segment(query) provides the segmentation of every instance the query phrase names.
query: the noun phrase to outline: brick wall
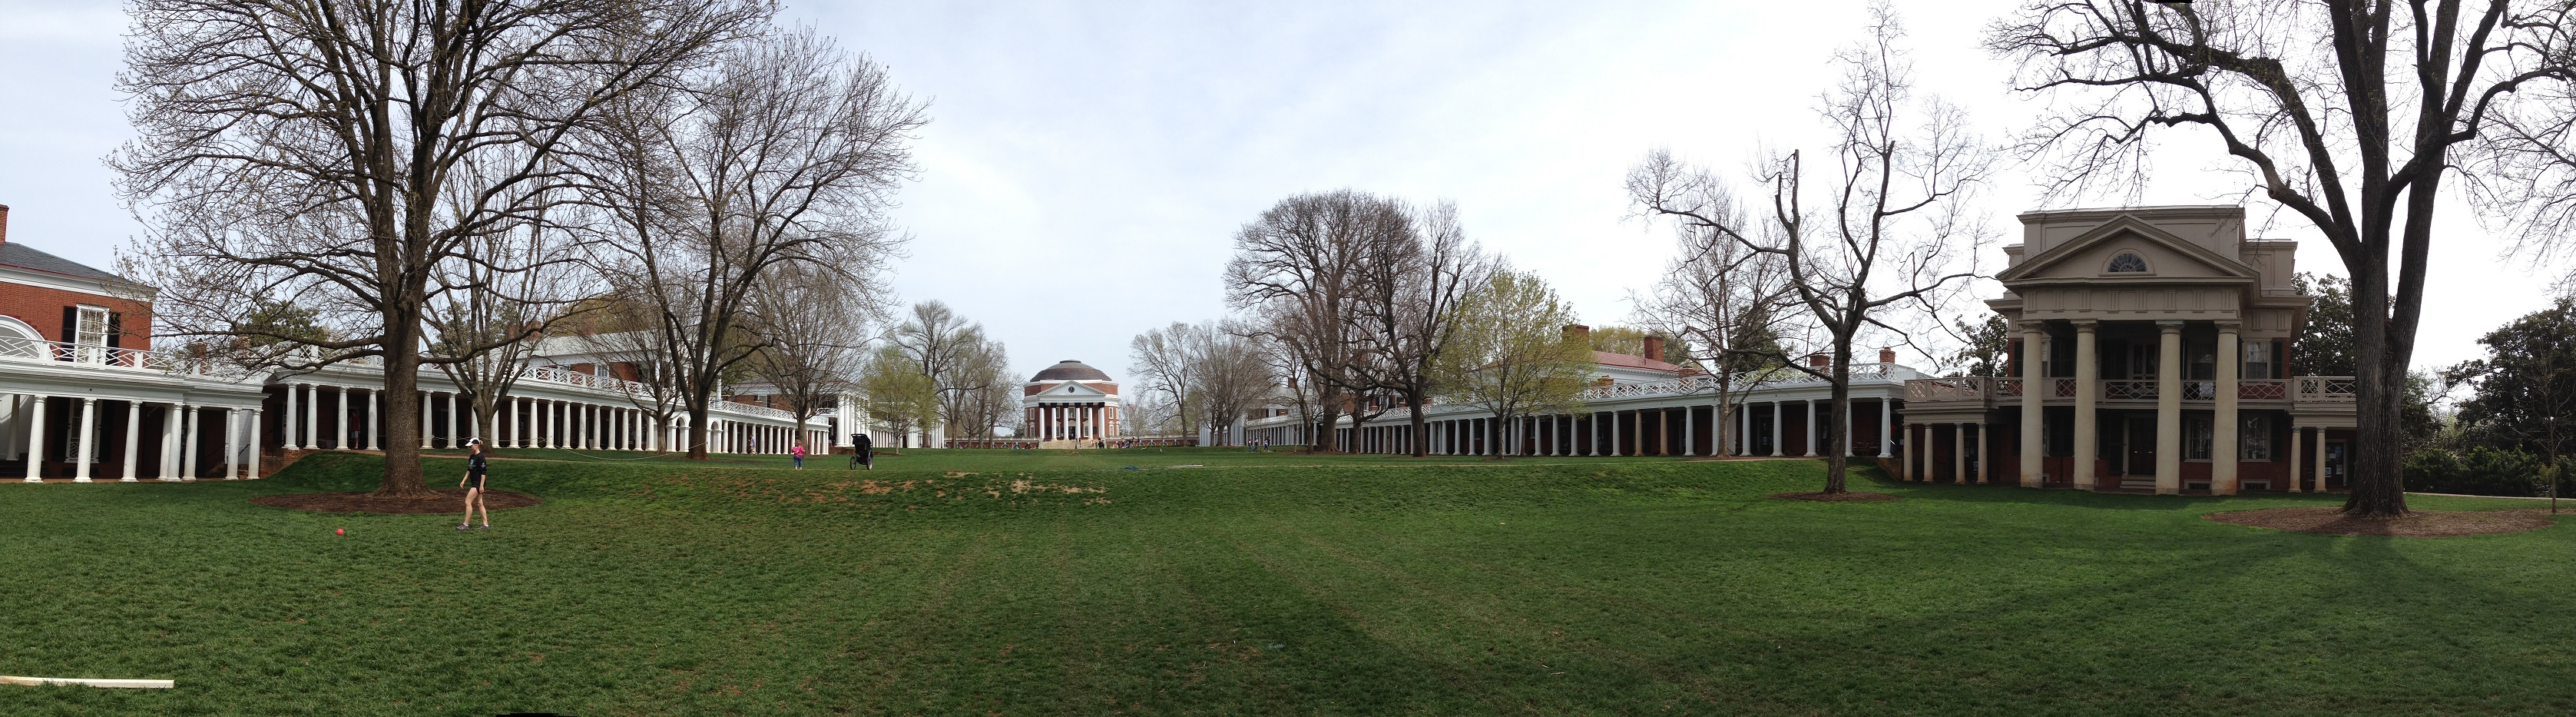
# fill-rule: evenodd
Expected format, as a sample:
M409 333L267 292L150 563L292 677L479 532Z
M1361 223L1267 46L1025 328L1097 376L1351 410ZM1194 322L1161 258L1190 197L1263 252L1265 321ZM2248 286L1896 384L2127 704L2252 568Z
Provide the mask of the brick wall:
M63 335L63 313L65 307L84 304L104 307L121 314L120 321L125 336L117 341L119 347L145 349L151 348L151 310L148 304L124 299L36 286L0 283L0 313L13 317L35 328L50 341L71 342L74 338Z

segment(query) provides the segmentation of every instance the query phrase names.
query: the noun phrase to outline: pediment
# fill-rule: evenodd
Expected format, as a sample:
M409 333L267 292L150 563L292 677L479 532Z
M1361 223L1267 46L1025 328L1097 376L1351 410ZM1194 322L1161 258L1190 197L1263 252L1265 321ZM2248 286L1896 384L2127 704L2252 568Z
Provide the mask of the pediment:
M1035 395L1044 398L1058 398L1084 396L1095 397L1105 397L1107 393L1096 388L1076 382L1067 382L1048 388Z
M2052 247L1997 275L1996 280L2006 283L2058 280L2165 282L2177 280L2200 281L2253 282L2259 277L2259 269L2181 238L2131 216L2121 216Z

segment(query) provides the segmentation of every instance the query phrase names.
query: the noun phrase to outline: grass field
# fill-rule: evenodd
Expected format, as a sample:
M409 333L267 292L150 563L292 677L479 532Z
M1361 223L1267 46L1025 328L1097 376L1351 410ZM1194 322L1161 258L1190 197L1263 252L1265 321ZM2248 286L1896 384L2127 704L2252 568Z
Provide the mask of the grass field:
M494 485L547 497L545 506L496 513L494 531L455 532L453 516L325 516L250 505L250 495L368 488L379 465L370 457L323 453L265 482L0 486L0 674L177 679L177 690L0 687L0 714L416 715L547 711L578 715L937 714L2537 714L2576 711L2576 529L2442 539L2307 536L2212 523L2197 517L2212 510L2316 504L2322 497L2166 498L1861 482L1902 502L1819 504L1761 498L1818 485L1813 462L1537 461L1502 463L1170 450L1155 452L916 451L855 474L820 456L801 474L770 458L736 463L582 460L497 462ZM2516 501L2417 498L2424 508L2528 507ZM439 459L431 483L448 486L461 462Z

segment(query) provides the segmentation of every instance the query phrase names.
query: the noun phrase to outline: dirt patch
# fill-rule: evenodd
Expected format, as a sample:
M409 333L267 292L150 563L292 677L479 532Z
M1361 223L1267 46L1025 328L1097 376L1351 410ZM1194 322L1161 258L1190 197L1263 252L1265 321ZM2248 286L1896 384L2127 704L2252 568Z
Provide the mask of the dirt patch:
M1898 496L1877 493L1859 492L1826 493L1820 492L1790 492L1770 494L1766 497L1778 499L1823 502L1883 502L1900 500Z
M440 497L433 499L377 498L363 492L274 495L258 496L250 499L254 504L317 512L389 514L434 514L462 512L465 489L432 489ZM486 491L485 506L493 510L533 506L544 502L540 498L522 493L498 489Z
M2544 509L2517 509L2482 511L2440 511L2418 510L2396 519L2362 519L2346 517L2334 506L2314 506L2211 513L2203 517L2216 522L2315 534L2423 537L2445 537L2522 532L2548 527L2555 523Z

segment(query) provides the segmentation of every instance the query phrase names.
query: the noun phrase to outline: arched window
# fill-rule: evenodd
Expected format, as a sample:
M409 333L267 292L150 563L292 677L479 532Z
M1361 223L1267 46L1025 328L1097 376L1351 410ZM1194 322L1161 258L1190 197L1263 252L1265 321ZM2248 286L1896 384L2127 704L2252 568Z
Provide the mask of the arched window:
M2144 273L2149 271L2148 265L2142 257L2136 253L2123 251L2109 262L2107 270L2110 273Z

